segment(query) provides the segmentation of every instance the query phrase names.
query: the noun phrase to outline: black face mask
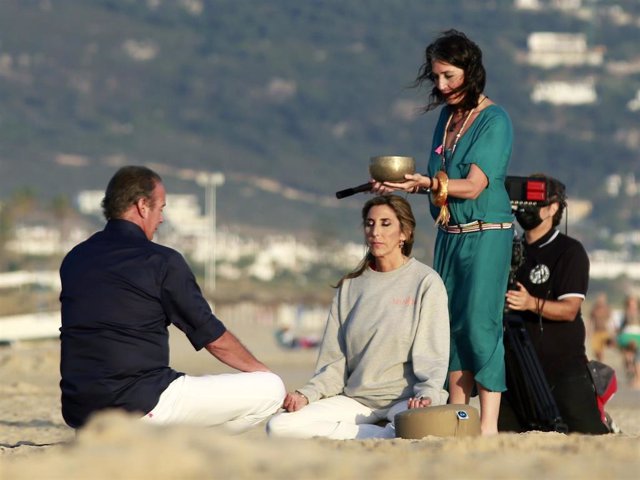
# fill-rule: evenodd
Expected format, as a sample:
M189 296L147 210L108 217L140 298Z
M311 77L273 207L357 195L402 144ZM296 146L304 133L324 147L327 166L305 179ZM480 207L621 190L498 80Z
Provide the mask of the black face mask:
M526 231L531 230L535 228L540 225L543 221L540 216L540 209L536 207L526 207L523 209L518 209L515 215L518 222L522 228Z

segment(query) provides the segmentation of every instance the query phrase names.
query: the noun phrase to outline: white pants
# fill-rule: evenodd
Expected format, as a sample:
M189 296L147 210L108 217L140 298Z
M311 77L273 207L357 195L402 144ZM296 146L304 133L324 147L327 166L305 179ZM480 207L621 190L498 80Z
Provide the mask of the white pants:
M282 405L286 392L283 382L276 374L268 372L243 373L197 376L184 375L172 382L162 394L156 406L141 419L147 422L160 425L179 424L206 426L223 426L235 433L244 431L259 423L277 411Z
M347 396L339 395L322 399L311 403L296 412L286 413L280 413L271 418L267 425L267 431L269 435L276 436L302 438L310 438L318 436L336 439L395 438L395 430L393 421L396 414L407 409L407 400L403 400L386 409L372 409ZM391 422L382 427L375 424L385 419Z

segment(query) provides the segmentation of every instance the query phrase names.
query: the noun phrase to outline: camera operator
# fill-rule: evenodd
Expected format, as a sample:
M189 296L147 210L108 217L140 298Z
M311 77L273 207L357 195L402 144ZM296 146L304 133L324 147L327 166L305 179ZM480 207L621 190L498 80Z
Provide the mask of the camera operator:
M547 196L545 201L532 205L520 206L516 212L516 219L524 231L524 260L515 273L515 285L506 293L506 303L511 315L517 315L521 317L533 344L561 415L570 432L597 434L609 433L610 429L601 419L593 384L587 368L587 359L585 349L585 327L581 314L581 306L587 292L589 276L589 262L587 254L581 243L556 229L562 218L566 205L565 187L559 180L540 174L529 177L547 180ZM507 391L500 409L499 430L504 431L522 431L526 428L520 424L509 402L511 397Z

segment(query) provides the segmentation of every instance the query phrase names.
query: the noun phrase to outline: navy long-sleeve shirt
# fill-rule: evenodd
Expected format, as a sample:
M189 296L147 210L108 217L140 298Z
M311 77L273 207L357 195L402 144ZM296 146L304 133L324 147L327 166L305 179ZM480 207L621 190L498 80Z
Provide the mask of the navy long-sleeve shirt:
M212 312L184 258L176 250L149 241L140 227L126 220L110 220L103 231L97 233L71 250L63 260L60 270L62 289L60 297L62 311L61 342L61 371L62 413L67 424L75 428L82 426L92 412L107 408L117 408L144 413L153 409L162 393L172 381L183 374L169 367L168 325L172 323L185 333L195 349L199 350L222 335L226 329Z

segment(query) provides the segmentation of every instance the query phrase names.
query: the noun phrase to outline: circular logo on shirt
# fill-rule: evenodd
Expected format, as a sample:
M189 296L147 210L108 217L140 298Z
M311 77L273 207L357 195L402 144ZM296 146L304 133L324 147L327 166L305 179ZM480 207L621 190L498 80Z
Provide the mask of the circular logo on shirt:
M548 281L550 275L550 271L548 267L544 264L540 264L535 267L531 270L529 275L530 281L534 284L542 284Z

